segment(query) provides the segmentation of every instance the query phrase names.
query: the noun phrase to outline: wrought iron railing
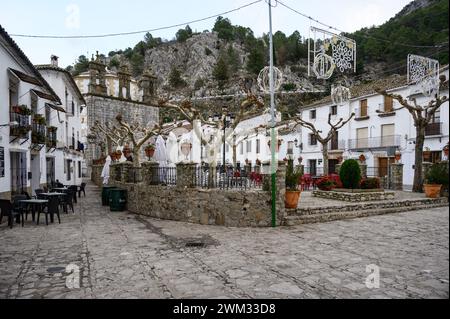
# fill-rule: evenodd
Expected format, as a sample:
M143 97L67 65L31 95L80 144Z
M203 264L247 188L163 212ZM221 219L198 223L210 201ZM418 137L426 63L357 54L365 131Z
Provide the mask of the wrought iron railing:
M25 115L12 112L14 113L10 113L10 119L11 123L17 123L10 126L10 135L14 137L19 137L23 138L28 137L28 134L32 128L30 124L30 117L29 115Z
M35 144L46 144L46 127L47 126L36 123L33 123L32 126L32 143Z
M57 146L57 133L55 128L50 128L52 129L47 128L47 132L46 145L48 148L56 148Z
M394 135L392 136L388 136L369 138L356 139L352 139L348 141L349 149L352 150L360 150L378 148L383 148L399 146L401 145L401 135Z

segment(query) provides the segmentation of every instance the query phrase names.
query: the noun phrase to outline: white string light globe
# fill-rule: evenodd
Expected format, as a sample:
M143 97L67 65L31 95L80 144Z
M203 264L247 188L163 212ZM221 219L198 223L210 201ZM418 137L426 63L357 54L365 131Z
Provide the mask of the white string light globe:
M258 85L261 90L266 93L270 93L270 67L265 67L260 73L258 77ZM273 76L274 90L275 92L279 90L282 84L283 80L283 74L279 68L273 67Z
M336 85L337 86L332 85L331 92L331 98L334 104L341 106L348 102L349 101L351 97L351 93L349 88L345 87L340 84Z

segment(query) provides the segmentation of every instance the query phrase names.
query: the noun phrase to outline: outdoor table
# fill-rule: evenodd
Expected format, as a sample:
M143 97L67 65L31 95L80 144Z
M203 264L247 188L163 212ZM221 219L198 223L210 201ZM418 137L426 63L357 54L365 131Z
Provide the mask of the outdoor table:
M35 219L36 207L38 207L39 213L42 213L45 205L50 201L46 200L31 199L29 200L21 200L20 203L33 206L32 207L32 219L34 223ZM53 215L51 215L51 221L53 224Z
M68 190L68 188L53 188L52 191L64 192Z

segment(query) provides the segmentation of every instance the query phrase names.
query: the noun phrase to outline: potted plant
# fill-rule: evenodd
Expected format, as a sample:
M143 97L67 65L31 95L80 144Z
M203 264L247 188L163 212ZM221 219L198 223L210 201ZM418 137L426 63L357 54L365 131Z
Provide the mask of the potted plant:
M155 152L155 145L151 144L150 144L145 147L145 153L146 155L149 159L153 157Z
M37 114L33 116L33 122L40 125L45 125L46 123L46 121L43 115Z
M359 157L360 162L365 163L366 159L365 155L363 154L362 153Z
M337 159L340 165L342 163L344 159L343 156L339 156Z
M448 159L449 155L449 143L447 143L447 144L443 149L444 154L447 159Z
M395 159L397 163L401 160L402 156L401 152L397 150L395 153Z
M303 160L303 157L299 157L298 160L299 164L302 164Z
M285 203L285 207L291 209L295 209L298 207L298 203L300 198L301 192L299 189L300 181L301 183L302 172L298 168L294 169L293 161L291 159L287 165L285 185L286 185Z
M449 180L448 171L448 167L447 163L436 163L438 164L433 164L428 173L426 177L426 182L424 185L424 189L425 193L428 198L438 198L441 196L441 192L443 188L448 188Z
M25 105L21 105L17 107L15 107L13 108L15 113L22 114L20 115L28 116L33 114L32 110L30 109Z

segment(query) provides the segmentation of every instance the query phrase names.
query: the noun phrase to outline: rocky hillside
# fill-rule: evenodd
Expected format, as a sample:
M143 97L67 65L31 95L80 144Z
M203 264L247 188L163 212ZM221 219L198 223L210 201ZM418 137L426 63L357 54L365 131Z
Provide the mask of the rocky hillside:
M138 78L146 68L151 68L160 80L159 93L181 98L188 96L197 97L234 94L238 91L239 79L246 77L256 78L258 71L267 65L268 58L267 35L257 39L249 28L234 25L227 19L219 18L214 25L213 31L194 34L189 26L178 31L175 40L168 42L149 34L133 48L109 53L105 60L113 70L124 64L128 64L134 75ZM377 79L393 73L404 73L406 69L406 57L410 52L438 58L442 64L448 63L448 0L415 0L408 5L398 14L382 26L363 29L348 36L356 40L358 44L358 74L349 76L347 80L352 85ZM274 37L276 65L283 71L284 77L283 91L309 92L314 91L329 91L330 82L318 81L311 77L307 77L307 40L296 32L289 36L281 32L275 32ZM85 59L80 59L80 63L71 68L76 72L83 71L87 65ZM411 44L415 46L431 46L440 45L447 41L447 45L427 49L409 46L403 44ZM322 94L315 94L320 98Z

